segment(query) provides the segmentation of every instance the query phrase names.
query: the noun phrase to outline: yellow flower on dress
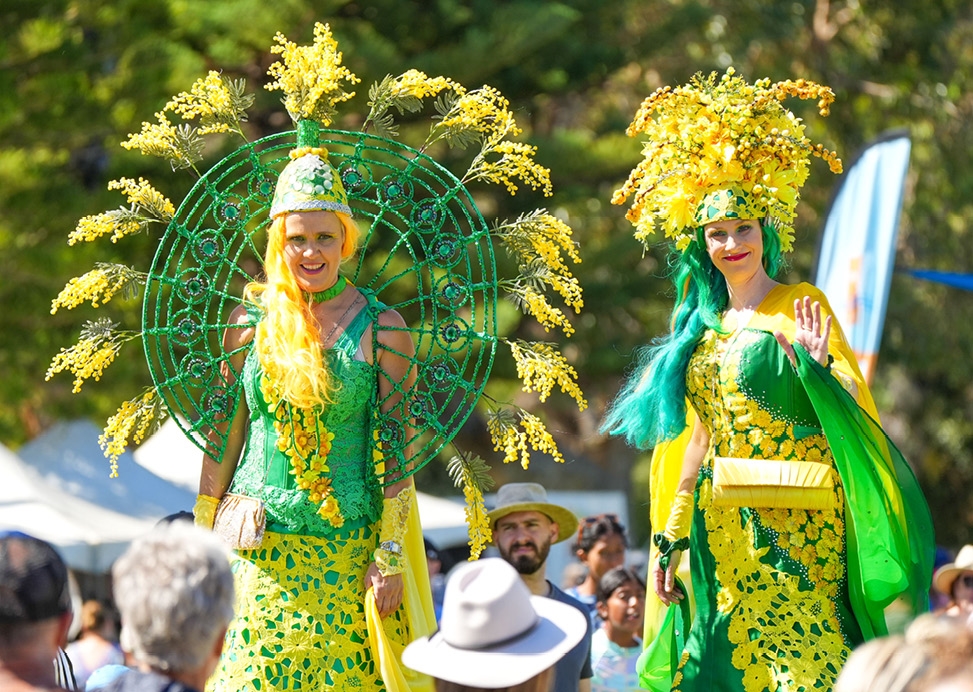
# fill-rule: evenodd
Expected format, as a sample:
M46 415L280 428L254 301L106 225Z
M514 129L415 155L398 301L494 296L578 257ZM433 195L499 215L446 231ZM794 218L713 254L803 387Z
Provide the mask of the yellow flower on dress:
M344 521L340 508L334 496L327 461L335 435L319 424L316 412L294 407L280 397L280 389L264 374L260 380L260 390L270 410L275 410L274 428L277 438L275 446L289 458L291 465L291 472L299 489L308 493L308 501L319 504L318 515L336 528L340 528Z

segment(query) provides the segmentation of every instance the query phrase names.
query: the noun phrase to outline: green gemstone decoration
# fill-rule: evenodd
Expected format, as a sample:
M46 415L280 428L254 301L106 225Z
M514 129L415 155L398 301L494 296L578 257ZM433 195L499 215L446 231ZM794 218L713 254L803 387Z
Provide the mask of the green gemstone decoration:
M324 129L301 122L298 131L284 132L245 145L209 169L184 199L163 236L150 269L143 306L144 346L152 378L178 423L197 446L219 458L227 442L223 422L232 419L241 396L239 376L222 345L231 312L243 303L244 287L260 275L275 184L296 144L327 147L328 161L362 231L361 251L346 265L347 280L401 314L415 345L416 386L409 393L393 390L375 403L391 407L374 421L374 436L387 465L382 480L387 485L414 473L443 450L470 415L489 377L497 349L496 304L498 293L495 259L489 228L462 182L430 157L398 142L357 132ZM414 433L400 421L415 420ZM260 311L250 306L253 321Z

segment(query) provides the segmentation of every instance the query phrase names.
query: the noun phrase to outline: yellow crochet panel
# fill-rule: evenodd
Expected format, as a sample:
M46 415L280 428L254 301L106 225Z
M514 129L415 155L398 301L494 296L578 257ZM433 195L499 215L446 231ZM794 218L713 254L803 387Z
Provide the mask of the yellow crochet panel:
M830 689L850 651L836 602L844 584L844 495L825 436L781 417L740 386L739 355L763 335L745 330L721 337L711 331L706 333L690 365L687 383L693 402L705 402L699 414L711 433L711 443L699 484L697 509L706 525L704 540L715 561L717 583L716 610L727 617L728 639L733 647L731 666L741 671L746 692ZM832 467L826 510L714 507L711 469L716 456L750 460L797 460L818 462ZM676 674L673 688L677 690L683 676Z
M242 596L237 605L237 614L227 633L223 657L207 688L213 692L252 690L259 692L336 690L385 691L376 660L369 648L364 609L364 578L376 541L373 527L364 527L326 538L267 532L261 549L240 552L233 560L237 591ZM401 609L383 620L387 637L401 646L408 642L408 628Z

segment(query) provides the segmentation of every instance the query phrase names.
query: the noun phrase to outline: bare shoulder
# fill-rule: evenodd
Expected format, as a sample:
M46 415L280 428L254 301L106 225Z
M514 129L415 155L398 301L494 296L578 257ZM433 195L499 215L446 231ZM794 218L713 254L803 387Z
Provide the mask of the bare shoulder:
M227 323L227 328L223 335L224 347L229 352L247 345L252 341L255 335L255 328L252 317L249 313L245 304L240 304L230 314Z
M379 313L377 322L379 327L377 337L380 346L399 354L410 356L415 353L415 346L410 332L406 330L407 324L400 314L396 310L388 309Z

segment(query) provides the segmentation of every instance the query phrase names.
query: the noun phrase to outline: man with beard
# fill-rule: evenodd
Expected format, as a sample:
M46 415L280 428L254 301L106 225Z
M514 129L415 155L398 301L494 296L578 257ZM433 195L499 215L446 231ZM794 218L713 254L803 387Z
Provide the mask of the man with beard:
M552 544L563 541L574 535L577 530L578 520L570 510L548 502L546 490L538 483L512 483L500 487L497 493L495 507L489 514L495 544L502 558L515 568L532 594L547 597L574 606L588 618L588 610L545 578L546 562ZM589 620L587 632L580 642L556 664L553 691L558 692L589 692L592 673L590 661L591 630Z

